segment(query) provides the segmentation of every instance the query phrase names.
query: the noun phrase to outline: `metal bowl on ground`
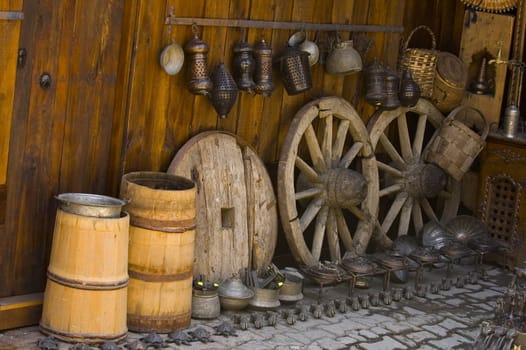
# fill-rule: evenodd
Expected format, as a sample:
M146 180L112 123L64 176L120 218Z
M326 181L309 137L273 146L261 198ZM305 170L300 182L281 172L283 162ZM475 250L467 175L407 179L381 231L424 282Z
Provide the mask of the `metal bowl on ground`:
M421 237L423 247L430 247L438 250L452 240L452 237L448 230L440 223L432 220L425 224L422 229L419 236Z
M451 234L453 239L462 242L467 242L472 238L481 235L488 234L488 227L480 219L470 215L459 215L454 217L446 223L445 227Z
M279 297L280 288L272 289L253 287L254 296L249 301L249 308L256 310L269 310L274 309L280 306L280 302Z
M278 297L281 302L288 302L293 303L302 300L304 296L302 292L303 292L303 284L304 278L302 274L296 269L288 267L280 271L285 277L283 284L279 290L279 295Z
M218 293L220 304L222 309L227 310L231 310L235 311L245 309L249 305L249 301L254 297L254 291L253 291L245 285L237 275L235 275L221 283L218 289Z
M127 202L120 199L108 196L94 194L80 193L62 193L55 197L60 203L60 209L69 213L85 216L94 217L99 217L116 218L120 217L122 208Z

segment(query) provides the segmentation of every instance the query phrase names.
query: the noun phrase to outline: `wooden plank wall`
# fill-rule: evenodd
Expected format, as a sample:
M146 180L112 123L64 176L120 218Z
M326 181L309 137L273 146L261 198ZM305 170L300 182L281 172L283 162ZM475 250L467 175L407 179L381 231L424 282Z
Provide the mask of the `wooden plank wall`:
M174 14L181 17L241 18L262 20L390 25L405 25L408 29L423 21L439 30L439 41L450 42L456 32L450 28L456 17L451 9L457 9L456 0L419 1L415 0L221 0L161 0L157 1L137 0L25 0L20 45L29 51L26 68L18 71L10 146L7 185L6 230L0 232L0 297L42 291L51 243L56 203L52 196L64 192L82 192L117 195L121 176L125 173L137 170L165 171L176 152L189 138L205 130L225 130L235 133L252 145L271 171L279 156L281 142L296 111L309 100L325 95L338 95L352 101L365 120L373 111L363 102L362 74L338 78L326 74L321 64L313 67L313 90L291 97L284 91L279 72L274 70L275 92L269 97L242 93L226 120L218 119L207 97L191 95L186 88L185 74L166 76L159 64L159 54L163 47L174 40L183 45L193 37L190 26L168 26L163 23L172 6ZM201 38L210 44L210 67L224 61L230 68L232 45L245 36L250 44L263 36L272 46L276 54L285 47L287 38L294 31L252 29L245 31L235 28L200 27ZM370 62L375 58L395 68L400 34L371 33L375 43L363 61ZM42 89L37 82L44 71L50 73L53 81L49 89ZM341 32L342 39L348 39L349 33ZM308 32L309 38L314 39L315 32Z

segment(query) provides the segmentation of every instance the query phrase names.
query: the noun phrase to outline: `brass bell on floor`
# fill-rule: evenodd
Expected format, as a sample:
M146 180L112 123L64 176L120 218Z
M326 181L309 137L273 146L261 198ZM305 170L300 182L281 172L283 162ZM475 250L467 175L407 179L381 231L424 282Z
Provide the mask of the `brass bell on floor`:
M232 108L236 101L239 90L232 76L226 67L224 63L220 63L213 71L211 77L213 84L213 88L209 96L212 104L219 116L223 119L225 118Z
M253 55L254 49L246 42L242 40L234 45L233 50L234 55L233 62L233 74L236 82L239 89L247 92L252 94L256 86L253 77L255 66L255 61Z
M189 79L187 86L191 93L199 95L208 95L212 89L213 85L209 77L208 64L207 60L208 60L209 45L199 38L197 28L192 25L192 31L195 37L187 43L184 48L185 53L188 55L189 63L188 71Z
M255 69L254 78L256 86L255 89L256 93L267 97L271 95L272 91L274 90L274 86L272 74L272 49L270 45L263 39L254 46Z

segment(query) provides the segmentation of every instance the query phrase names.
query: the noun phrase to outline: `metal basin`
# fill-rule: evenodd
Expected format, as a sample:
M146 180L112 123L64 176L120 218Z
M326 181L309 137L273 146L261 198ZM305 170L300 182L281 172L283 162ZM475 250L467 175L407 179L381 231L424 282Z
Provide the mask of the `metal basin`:
M60 202L60 209L67 212L83 216L96 217L118 218L121 214L122 207L128 203L126 201L116 198L108 196L83 193L63 193L54 197Z

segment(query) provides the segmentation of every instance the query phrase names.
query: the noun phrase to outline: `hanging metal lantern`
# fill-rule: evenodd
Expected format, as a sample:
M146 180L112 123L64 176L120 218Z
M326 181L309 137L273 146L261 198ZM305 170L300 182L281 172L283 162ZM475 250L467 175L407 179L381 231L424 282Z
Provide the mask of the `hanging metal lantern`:
M385 98L385 80L386 74L385 69L380 63L374 62L366 68L365 72L365 76L366 80L365 83L366 87L365 100L370 104L376 107L381 106Z
M279 58L278 61L280 65L280 70L282 74L283 82L286 90L289 95L295 95L310 89L312 86L312 82L309 62L308 59L308 53L296 47L287 47Z
M256 85L255 89L256 93L260 94L264 96L270 96L274 89L274 85L272 77L272 49L270 45L263 39L254 46L255 67L254 79Z
M385 80L385 91L386 93L385 98L381 106L386 109L394 109L400 106L400 101L398 97L399 89L399 85L400 79L396 74L392 73L387 73Z
M254 50L249 44L244 41L239 41L233 48L234 55L233 62L233 71L235 80L239 89L246 91L252 94L256 86L253 77L255 66L255 61L253 55Z
M226 118L227 115L232 108L236 101L239 90L232 76L223 63L221 63L213 70L211 77L214 87L210 94L211 103L221 118Z
M189 75L188 88L192 94L205 95L209 94L213 87L212 82L209 77L208 66L207 62L208 58L209 45L199 38L197 28L196 26L192 26L192 30L195 37L185 45L184 51L189 57Z
M419 99L421 94L419 86L416 82L412 77L410 70L405 70L402 72L402 76L400 84L399 99L402 106L412 107L417 103Z

